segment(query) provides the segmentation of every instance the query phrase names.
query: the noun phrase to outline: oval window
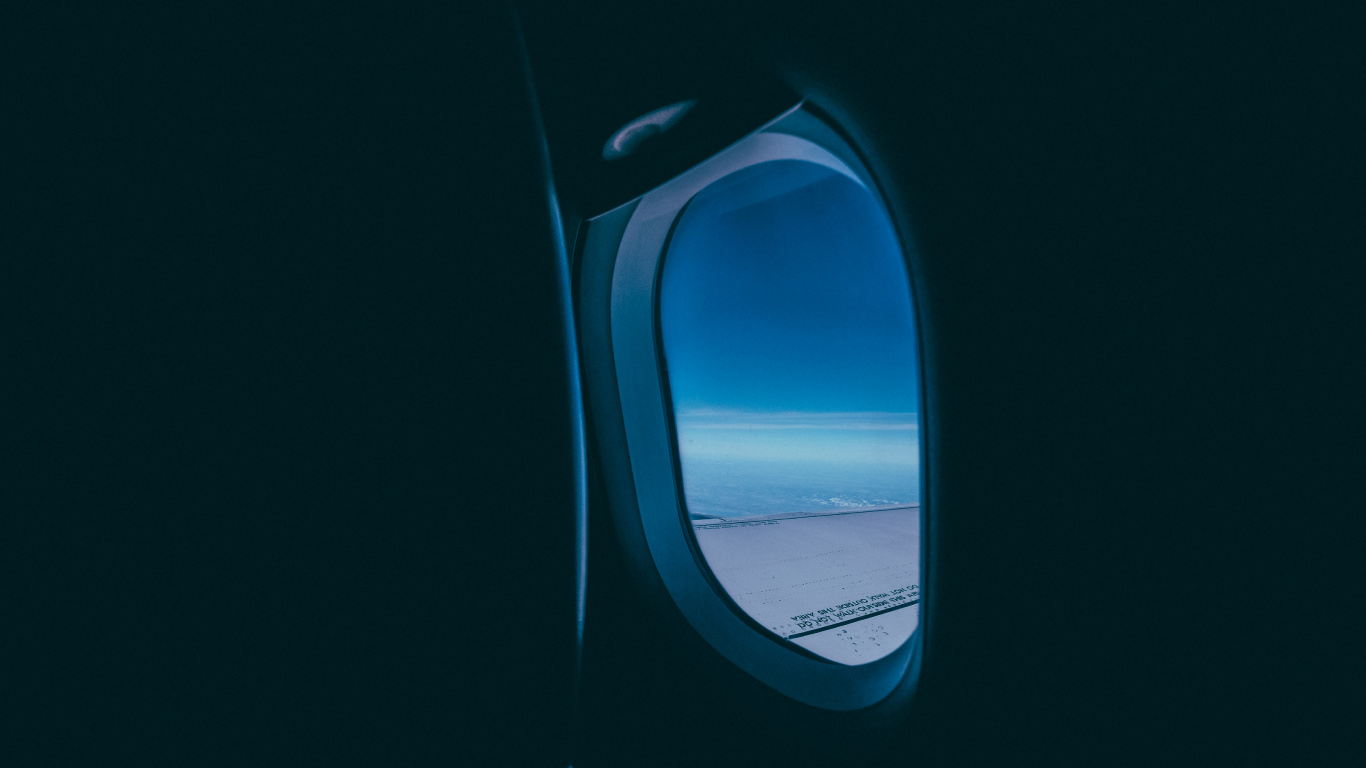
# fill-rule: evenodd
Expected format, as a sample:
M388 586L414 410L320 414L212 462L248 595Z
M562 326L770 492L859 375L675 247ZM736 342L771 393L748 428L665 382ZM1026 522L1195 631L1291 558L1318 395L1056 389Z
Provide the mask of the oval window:
M909 282L897 236L877 197L859 179L829 166L801 160L775 160L747 166L704 187L682 211L669 238L660 277L658 316L683 499L694 550L719 593L751 624L824 659L853 666L886 657L911 637L919 621L920 485L917 348Z

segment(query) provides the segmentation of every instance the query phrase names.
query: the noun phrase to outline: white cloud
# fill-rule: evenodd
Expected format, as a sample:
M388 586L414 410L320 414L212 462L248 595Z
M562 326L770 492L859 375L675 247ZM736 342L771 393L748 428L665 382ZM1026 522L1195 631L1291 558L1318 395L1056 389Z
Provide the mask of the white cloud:
M918 429L918 414L911 412L860 411L785 411L771 412L731 409L697 408L678 412L676 422L681 430L835 430L858 431L912 431Z

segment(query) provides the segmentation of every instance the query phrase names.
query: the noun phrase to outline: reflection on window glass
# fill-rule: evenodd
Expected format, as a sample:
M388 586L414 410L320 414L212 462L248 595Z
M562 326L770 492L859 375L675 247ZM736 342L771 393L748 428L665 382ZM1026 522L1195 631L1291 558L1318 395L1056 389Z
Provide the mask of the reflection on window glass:
M704 188L685 208L669 241L661 278L660 322L686 505L700 550L715 577L736 604L762 626L821 656L847 664L867 663L890 653L908 639L918 623L919 492L918 381L913 313L904 264L894 231L872 192L850 174L808 161L773 161L747 167Z

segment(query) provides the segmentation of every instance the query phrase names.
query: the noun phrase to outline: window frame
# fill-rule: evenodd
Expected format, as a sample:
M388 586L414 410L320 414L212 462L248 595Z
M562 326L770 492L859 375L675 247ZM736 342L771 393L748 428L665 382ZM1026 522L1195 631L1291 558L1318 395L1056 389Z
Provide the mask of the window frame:
M774 160L804 160L825 165L858 181L872 192L896 232L904 258L910 251L880 189L849 142L802 104L709 159L629 203L588 221L580 265L594 264L598 282L610 279L610 286L598 284L596 294L611 303L604 323L598 322L596 336L608 335L603 354L585 356L585 363L612 367L588 378L613 383L621 421L601 426L621 436L624 464L606 476L614 521L638 568L653 570L648 581L663 589L692 627L721 655L763 683L798 701L829 710L852 710L872 706L918 675L923 633L919 627L895 652L874 662L853 666L833 662L773 635L742 611L718 584L696 547L684 503L677 445L659 328L659 289L663 260L672 232L691 199L710 184L745 167ZM919 570L922 596L927 594L924 584L926 544L925 474L922 466ZM923 462L926 444L923 427L918 438ZM906 263L913 313L917 305ZM918 337L916 355L924 361ZM923 414L924 389L919 392Z

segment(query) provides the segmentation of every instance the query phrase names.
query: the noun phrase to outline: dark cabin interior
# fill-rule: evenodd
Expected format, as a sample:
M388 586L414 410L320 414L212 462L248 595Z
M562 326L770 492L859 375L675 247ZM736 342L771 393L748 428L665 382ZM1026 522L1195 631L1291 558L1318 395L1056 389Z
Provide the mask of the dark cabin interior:
M217 9L42 6L6 24L5 223L0 232L4 377L0 763L7 765L768 765L1347 764L1361 759L1360 600L1352 597L1363 456L1362 148L1350 106L1363 91L1348 19L1289 7L901 4L523 4L516 8L242 4ZM577 227L703 160L803 99L833 117L870 156L916 252L910 260L923 341L929 529L921 670L912 697L836 713L796 703L729 667L692 632L650 613L605 522L600 457L579 390L573 262ZM602 142L632 117L692 97L698 114L626 164L602 163Z

